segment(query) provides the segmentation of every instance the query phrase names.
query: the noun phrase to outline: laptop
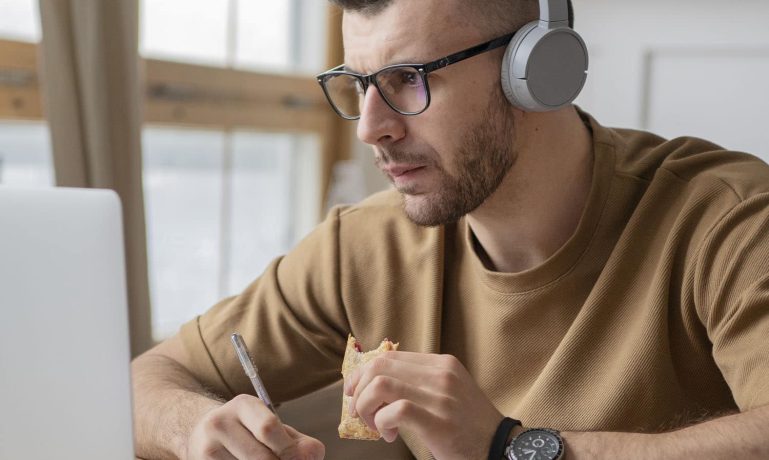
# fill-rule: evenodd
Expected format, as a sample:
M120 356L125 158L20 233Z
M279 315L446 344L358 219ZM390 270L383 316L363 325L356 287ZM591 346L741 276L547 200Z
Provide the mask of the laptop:
M0 460L75 459L84 460L133 459L128 321L120 201L112 191L57 188L26 190L0 186Z

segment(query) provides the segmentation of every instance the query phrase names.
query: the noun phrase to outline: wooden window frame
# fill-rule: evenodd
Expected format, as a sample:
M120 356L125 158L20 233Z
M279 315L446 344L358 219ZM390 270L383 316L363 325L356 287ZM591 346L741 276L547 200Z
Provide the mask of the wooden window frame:
M144 82L144 124L178 126L198 129L228 131L242 129L267 132L306 133L319 135L321 142L321 191L318 209L325 210L327 194L335 162L351 158L351 124L340 119L330 108L314 77L283 74L263 73L153 59L140 59ZM43 121L45 117L39 81L38 44L0 39L0 120L30 120ZM327 34L327 63L329 68L342 62L341 14L337 8L329 6Z

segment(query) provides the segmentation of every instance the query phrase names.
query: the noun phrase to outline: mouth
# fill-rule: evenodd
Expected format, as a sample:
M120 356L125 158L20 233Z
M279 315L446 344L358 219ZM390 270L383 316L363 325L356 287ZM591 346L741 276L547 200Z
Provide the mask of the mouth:
M391 182L401 193L412 194L417 194L422 188L423 184L427 177L425 175L428 170L427 165L391 165L382 169L387 175Z
M415 165L396 165L383 168L384 172L394 179L403 177L408 175L412 173L425 168L425 166Z

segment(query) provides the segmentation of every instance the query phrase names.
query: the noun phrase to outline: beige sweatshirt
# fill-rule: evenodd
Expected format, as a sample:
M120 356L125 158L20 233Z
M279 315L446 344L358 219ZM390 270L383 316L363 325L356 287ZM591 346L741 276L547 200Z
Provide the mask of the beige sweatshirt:
M769 403L769 167L754 157L725 150L701 140L686 137L668 141L647 133L604 128L590 118L594 141L594 175L588 202L576 232L564 246L540 267L514 274L487 271L473 249L472 236L465 220L441 228L422 228L411 223L401 210L401 197L394 191L378 194L356 206L335 208L318 228L287 255L276 260L241 295L222 302L182 328L182 337L194 361L193 372L214 391L226 397L252 390L228 341L234 330L244 335L274 401L286 401L338 380L348 332L359 338L365 349L375 347L384 336L400 343L400 350L457 355L501 412L522 420L525 426L540 426L566 430L615 430L653 432L666 430L729 411L745 410ZM432 458L417 439L403 435L417 459Z

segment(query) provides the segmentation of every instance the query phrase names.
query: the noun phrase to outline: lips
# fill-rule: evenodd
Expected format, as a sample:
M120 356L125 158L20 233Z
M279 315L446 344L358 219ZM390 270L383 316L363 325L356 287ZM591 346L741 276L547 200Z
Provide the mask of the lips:
M383 169L385 172L392 177L395 178L399 177L405 174L416 170L425 167L420 165L392 165L394 166L389 166Z

